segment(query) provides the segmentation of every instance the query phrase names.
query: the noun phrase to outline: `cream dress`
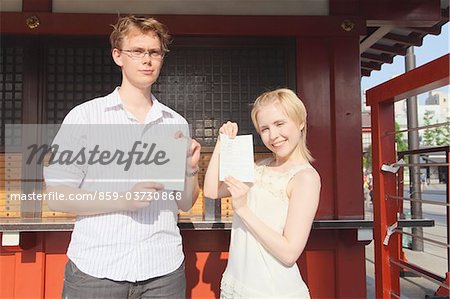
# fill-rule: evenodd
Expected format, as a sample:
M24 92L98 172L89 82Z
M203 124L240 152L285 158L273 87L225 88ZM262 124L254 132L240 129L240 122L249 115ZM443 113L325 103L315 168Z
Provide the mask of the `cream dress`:
M296 264L291 267L285 266L267 251L253 236L238 216L234 214L233 219L228 264L222 278L220 299L253 298L310 298L308 289L303 280ZM309 163L296 166L284 173L274 171L267 167L272 157L255 166L255 182L248 194L248 207L267 225L282 235L285 226L288 209L288 199L286 191L288 183L297 172L307 168L313 168Z

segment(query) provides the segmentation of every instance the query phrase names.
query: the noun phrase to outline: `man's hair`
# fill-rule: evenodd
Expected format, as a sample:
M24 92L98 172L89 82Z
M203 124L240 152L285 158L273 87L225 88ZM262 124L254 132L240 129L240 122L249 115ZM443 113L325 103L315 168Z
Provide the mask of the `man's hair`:
M257 132L260 133L257 115L261 108L273 103L279 104L286 116L296 123L298 127L304 126L300 133L301 135L299 146L300 153L310 162L314 160L306 144L307 130L307 112L304 104L292 90L285 88L281 88L261 94L254 103L251 113L252 121Z
M121 49L124 37L133 29L137 29L145 34L151 32L152 32L159 38L161 45L161 49L165 52L169 52L168 46L171 41L171 37L168 33L168 30L166 26L153 18L149 17L140 17L132 15L120 17L115 25L110 25L114 28L110 36L111 50L115 49L113 48Z

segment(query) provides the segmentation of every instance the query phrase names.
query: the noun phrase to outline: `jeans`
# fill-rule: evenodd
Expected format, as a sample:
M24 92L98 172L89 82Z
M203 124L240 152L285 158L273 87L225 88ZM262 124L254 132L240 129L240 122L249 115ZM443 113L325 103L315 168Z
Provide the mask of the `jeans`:
M133 282L123 281L116 281L104 278L99 278L93 277L80 271L71 260L68 260L65 270L63 291L62 298L66 299L79 298L135 298L185 298L186 286L184 267L184 263L175 271L166 275L149 279L144 281Z

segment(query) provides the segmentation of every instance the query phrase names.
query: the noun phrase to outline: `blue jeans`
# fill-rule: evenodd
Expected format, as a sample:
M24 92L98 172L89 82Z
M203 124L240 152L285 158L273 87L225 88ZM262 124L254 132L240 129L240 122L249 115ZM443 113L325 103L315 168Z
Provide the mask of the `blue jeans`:
M130 298L185 298L186 286L184 263L175 271L166 275L149 279L144 281L133 282L123 281L116 281L104 278L102 279L91 276L80 271L71 260L68 260L65 269L63 291L62 298L66 299L79 298Z

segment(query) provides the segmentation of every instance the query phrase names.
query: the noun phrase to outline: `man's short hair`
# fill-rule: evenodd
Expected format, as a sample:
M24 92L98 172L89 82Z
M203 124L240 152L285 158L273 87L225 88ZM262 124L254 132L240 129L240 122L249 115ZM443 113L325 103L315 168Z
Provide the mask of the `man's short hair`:
M115 49L113 48L121 49L124 37L133 29L137 29L144 33L153 32L159 38L161 45L161 49L165 52L169 52L168 46L171 41L171 37L168 33L168 30L166 26L155 19L150 17L142 17L131 15L128 16L120 17L115 25L111 25L114 29L110 36L111 50Z

